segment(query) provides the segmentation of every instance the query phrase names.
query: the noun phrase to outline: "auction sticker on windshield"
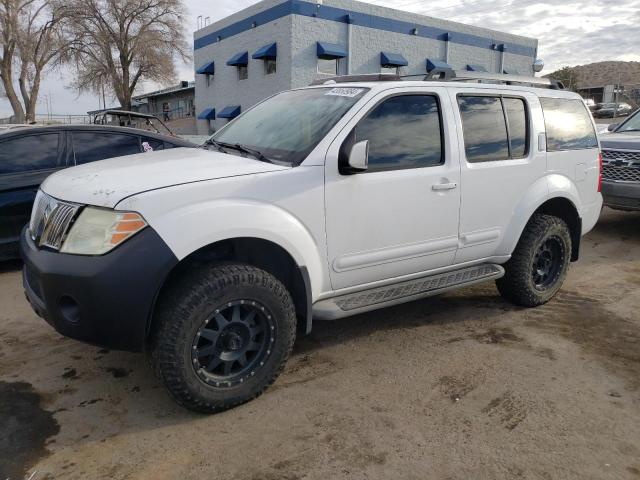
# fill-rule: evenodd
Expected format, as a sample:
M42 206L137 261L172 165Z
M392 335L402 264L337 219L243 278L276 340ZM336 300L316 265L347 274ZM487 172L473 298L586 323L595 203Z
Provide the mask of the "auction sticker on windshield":
M334 88L324 95L335 96L348 97L353 98L360 94L364 90L357 88Z

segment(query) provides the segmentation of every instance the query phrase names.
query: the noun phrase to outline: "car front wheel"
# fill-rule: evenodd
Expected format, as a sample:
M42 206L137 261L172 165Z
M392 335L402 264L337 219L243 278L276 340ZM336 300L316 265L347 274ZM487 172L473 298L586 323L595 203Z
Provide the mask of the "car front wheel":
M277 377L282 370L293 346L296 329L296 317L292 299L285 287L268 272L248 265L232 264L199 269L184 276L163 294L155 317L152 338L152 360L156 370L170 393L179 404L191 410L209 413L225 410L250 400L261 394Z

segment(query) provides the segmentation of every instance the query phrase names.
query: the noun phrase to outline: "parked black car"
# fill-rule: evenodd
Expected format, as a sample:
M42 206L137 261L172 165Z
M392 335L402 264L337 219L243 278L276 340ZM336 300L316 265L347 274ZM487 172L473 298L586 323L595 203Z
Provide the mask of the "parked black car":
M93 125L67 125L63 126L32 127L8 130L0 133L0 261L18 257L18 242L21 229L28 223L34 199L39 186L47 176L61 169L94 161L149 151L180 147L197 147L195 145L179 138L131 128Z

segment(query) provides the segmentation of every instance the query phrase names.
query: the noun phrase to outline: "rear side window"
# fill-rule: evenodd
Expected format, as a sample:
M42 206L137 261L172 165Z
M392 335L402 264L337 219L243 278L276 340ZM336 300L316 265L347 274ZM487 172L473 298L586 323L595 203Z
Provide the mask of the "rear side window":
M493 96L474 96L460 95L458 101L462 120L466 157L468 162L473 163L513 159L527 157L529 140L527 110L524 100L520 98Z
M444 158L443 153L440 114L437 98L431 95L408 95L392 97L373 109L355 128L355 142L369 140L368 171L427 167L441 164Z
M540 98L544 114L547 140L547 151L558 151L594 148L598 147L597 137L586 106L581 99L568 99Z
M140 141L138 136L121 134L98 133L88 132L72 132L73 140L75 160L77 165L105 159L133 154L137 153L141 153Z
M52 169L61 166L59 163L58 148L60 135L56 132L51 134L29 135L19 137L0 142L0 174L5 174Z

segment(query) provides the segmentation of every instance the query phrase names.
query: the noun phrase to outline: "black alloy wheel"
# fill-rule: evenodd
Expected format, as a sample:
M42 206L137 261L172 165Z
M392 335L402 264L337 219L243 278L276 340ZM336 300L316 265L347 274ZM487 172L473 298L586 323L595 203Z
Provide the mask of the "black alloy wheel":
M255 375L256 371L264 365L266 359L271 353L271 345L275 340L275 328L272 314L259 302L248 300L237 300L223 305L206 318L194 336L192 347L192 364L199 378L207 384L219 387L231 386L243 382L249 377Z

